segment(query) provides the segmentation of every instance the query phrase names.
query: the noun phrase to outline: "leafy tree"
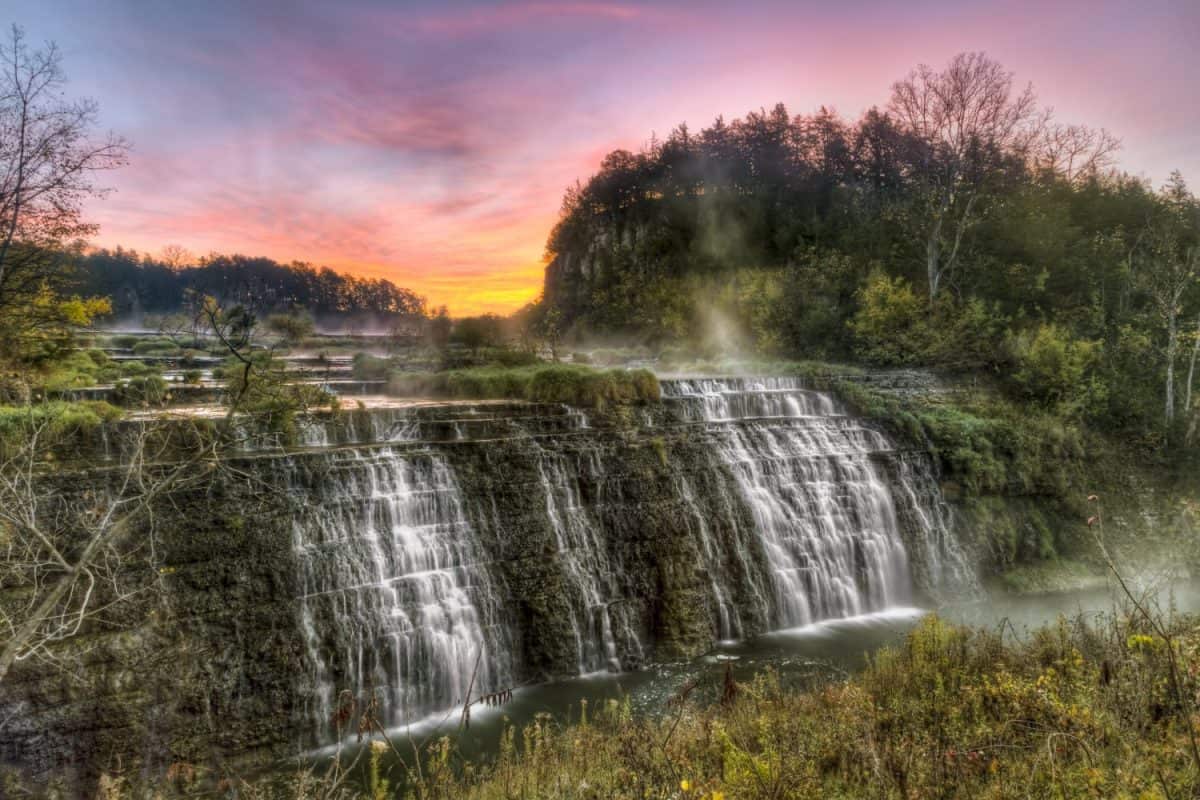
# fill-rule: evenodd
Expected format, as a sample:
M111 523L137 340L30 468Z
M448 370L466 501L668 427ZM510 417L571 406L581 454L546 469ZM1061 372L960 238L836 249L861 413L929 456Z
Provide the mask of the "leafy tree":
M455 322L451 336L451 340L473 351L477 351L485 347L496 347L502 342L502 320L497 314L485 314L480 316L461 318Z
M269 315L266 322L267 329L276 334L287 344L298 344L315 333L315 324L311 315L302 310L294 310L289 313L282 313Z

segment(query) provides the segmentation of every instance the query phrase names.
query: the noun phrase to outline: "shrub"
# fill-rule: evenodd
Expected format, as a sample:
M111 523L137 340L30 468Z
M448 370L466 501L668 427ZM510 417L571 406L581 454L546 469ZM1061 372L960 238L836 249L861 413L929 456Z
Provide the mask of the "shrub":
M1054 324L1043 324L1034 329L1010 336L1007 345L1017 366L1009 378L1021 396L1045 407L1060 407L1066 414L1073 415L1099 413L1108 398L1104 385L1094 373L1100 361L1102 346L1100 342L1077 339L1066 330Z
M115 386L112 394L114 403L124 406L155 406L162 405L169 399L169 387L166 381L159 375L148 375L132 378L118 382Z
M364 381L373 380L386 380L390 372L394 367L393 359L377 357L367 353L359 352L354 355L352 361L352 374L355 379Z
M860 309L848 324L857 343L856 351L861 358L870 363L888 366L906 365L920 362L928 347L929 333L927 327L928 303L915 294L908 282L901 278L891 278L876 272L858 294Z
M499 368L495 367L472 368L434 373L393 373L389 381L389 393L401 395L424 395L455 398L488 399L516 399L542 403L564 403L577 406L600 408L612 405L626 405L657 402L660 396L657 378L648 370L600 370L580 365L557 364L532 367Z
M132 352L137 355L176 355L181 352L181 348L175 343L168 339L162 338L153 338L140 341L132 347Z
M0 406L0 453L7 454L26 440L34 430L41 429L44 440L49 448L79 436L86 436L96 431L103 424L117 419L122 412L108 403L91 401L78 402L52 401L33 405L17 406Z
M879 797L883 798L1194 797L1196 767L1189 742L1198 681L1193 673L1175 671L1173 650L1196 652L1195 619L1169 619L1170 641L1134 615L1058 622L1024 637L959 627L930 616L899 642L876 652L858 674L793 686L777 671L763 671L744 683L708 674L665 703L661 715L634 715L629 697L581 706L573 725L540 714L522 728L504 727L494 760L481 764L461 760L449 736L430 741L421 755L422 769L407 771L406 797L493 800L516 798L678 798L682 800L745 800ZM362 790L377 798L383 778L375 765L362 778ZM301 796L291 785L274 797ZM369 751L382 753L388 745L376 740ZM329 786L341 776L331 768Z

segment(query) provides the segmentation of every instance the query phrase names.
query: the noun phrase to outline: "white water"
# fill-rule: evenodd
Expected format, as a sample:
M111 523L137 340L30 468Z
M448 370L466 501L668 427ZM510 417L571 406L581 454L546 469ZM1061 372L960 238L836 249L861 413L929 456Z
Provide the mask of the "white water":
M710 423L722 457L753 517L754 527L769 567L772 596L766 614L772 628L791 628L823 620L850 617L912 603L912 579L889 474L875 457L896 450L885 435L846 415L832 395L806 389L798 378L734 378L663 381L664 396L676 399L683 419L702 419ZM952 543L936 510L926 510L932 481L922 475L922 492L915 487L917 476L903 468L897 471L901 489L935 539L923 555L940 573L943 551ZM714 585L713 592L722 630L727 629L726 588ZM719 564L708 565L712 574Z
M621 570L612 560L598 522L582 502L578 483L581 470L591 479L599 479L602 469L597 451L590 451L581 456L579 463L572 464L564 454L552 452L535 443L539 477L544 495L547 515L555 536L564 581L568 589L579 674L587 674L603 670L615 671L631 663L640 663L644 655L643 644L632 609L620 594Z
M284 482L301 507L294 521L295 547L304 571L301 621L312 669L311 716L321 741L327 741L339 690L380 697L385 727L413 723L484 693L513 686L519 674L520 629L490 560L489 548L472 525L457 480L437 447L483 447L490 438L516 435L536 472L528 488L553 536L556 592L561 592L579 675L626 669L644 662L651 648L652 609L621 560L639 533L639 512L620 495L621 468L582 413L565 408L554 418L517 409L481 416L470 408L451 418L419 421L399 413L355 421L332 434L309 432L306 443L344 446L285 461ZM924 583L962 584L974 579L949 530L948 517L927 459L899 453L886 434L848 415L830 394L806 389L797 379L734 379L663 381L665 409L645 410L646 420L670 435L670 428L702 426L708 453L683 464L665 453L678 520L695 545L695 580L708 598L715 638L728 640L912 606L912 567L919 564ZM503 538L516 520L498 519L480 525ZM363 440L411 443L357 448L343 445ZM918 551L908 552L903 530ZM474 438L474 443L433 445Z
M303 511L294 519L294 544L303 568L301 619L315 673L311 714L321 740L327 740L339 690L351 690L362 700L373 694L380 699L383 725L396 725L462 704L467 698L512 685L513 663L508 627L500 623L501 608L477 539L467 519L453 474L442 460L430 454L405 455L388 448L367 451L349 450L328 454L309 475L295 461L286 478Z

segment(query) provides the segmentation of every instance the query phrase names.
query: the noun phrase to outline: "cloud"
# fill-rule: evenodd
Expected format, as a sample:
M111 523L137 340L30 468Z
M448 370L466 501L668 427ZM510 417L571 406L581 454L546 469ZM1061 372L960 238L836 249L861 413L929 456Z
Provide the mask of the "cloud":
M634 147L686 120L693 129L782 99L794 113L832 103L848 115L886 99L889 84L919 61L938 63L959 49L985 49L1002 60L1068 120L1106 127L1125 140L1125 165L1161 181L1172 166L1200 174L1192 133L1200 121L1191 75L1200 64L1200 53L1187 45L1200 27L1200 9L1168 0L1147 0L1147 9L1112 0L1083 16L1074 8L929 0L920 13L878 0L852 0L842 4L766 2L744 4L627 2L349 2L216 0L202 4L97 4L76 0L48 3L18 0L30 35L63 43L73 89L97 97L108 125L135 142L131 166L105 178L119 191L88 209L102 227L100 242L153 250L175 241L196 252L237 251L315 262L391 278L459 311L512 308L535 295L540 285L542 251L566 186L591 174L606 151Z

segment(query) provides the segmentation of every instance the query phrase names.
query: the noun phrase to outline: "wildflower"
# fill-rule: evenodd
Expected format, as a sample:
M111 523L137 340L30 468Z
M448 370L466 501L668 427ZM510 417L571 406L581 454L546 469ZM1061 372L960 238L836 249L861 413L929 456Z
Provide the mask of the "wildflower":
M692 787L691 780L683 779L680 784L681 790L685 792L690 792Z

